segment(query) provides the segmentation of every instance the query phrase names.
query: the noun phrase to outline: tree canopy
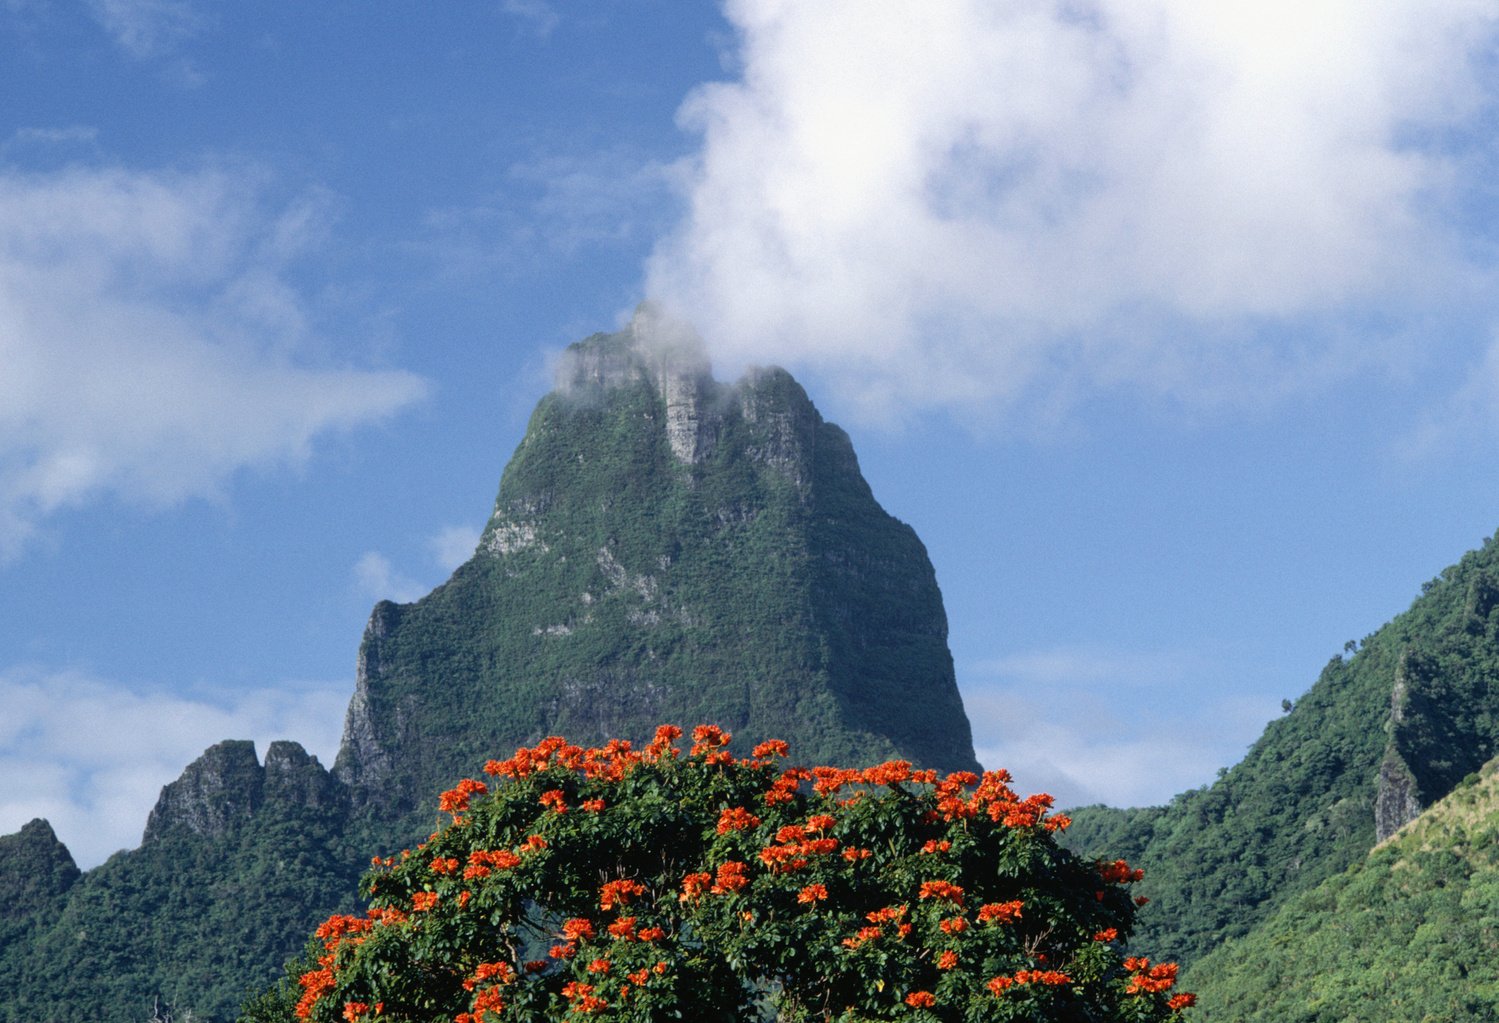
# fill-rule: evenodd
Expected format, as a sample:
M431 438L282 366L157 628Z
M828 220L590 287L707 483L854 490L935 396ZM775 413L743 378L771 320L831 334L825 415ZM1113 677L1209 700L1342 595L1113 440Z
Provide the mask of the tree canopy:
M246 1017L349 1023L388 1021L694 1020L1155 1021L1172 1019L1194 1000L1172 990L1177 968L1125 952L1137 905L1128 888L1141 874L1123 861L1087 861L1057 846L1053 836L1068 823L1044 794L1019 798L1003 772L938 774L897 761L862 769L788 767L786 743L770 740L739 759L728 750L729 735L714 726L699 726L686 753L676 744L683 731L664 725L641 751L619 739L587 750L555 737L484 766L488 781L466 778L440 797L441 825L421 847L375 861L362 886L370 906L365 916L334 915L318 929L303 963Z

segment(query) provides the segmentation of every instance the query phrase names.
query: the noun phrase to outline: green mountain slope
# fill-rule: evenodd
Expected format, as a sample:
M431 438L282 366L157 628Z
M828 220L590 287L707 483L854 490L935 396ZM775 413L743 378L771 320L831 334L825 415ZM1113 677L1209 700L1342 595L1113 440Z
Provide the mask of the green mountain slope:
M476 553L447 583L414 605L376 607L361 650L357 689L335 771L359 796L405 812L428 804L437 791L492 756L557 731L578 742L648 738L657 723L718 723L748 746L770 737L786 739L809 760L854 764L900 756L933 768L972 769L977 766L946 643L946 620L932 567L916 533L881 510L863 479L846 433L823 421L799 385L782 370L757 371L731 387L713 381L693 343L649 337L639 321L629 332L592 337L567 351L556 390L541 402L502 480L496 507Z
M1490 1023L1499 1017L1499 762L1486 767L1350 869L1289 900L1243 939L1229 941L1196 964L1184 978L1200 994L1200 1023L1316 1023L1357 1019L1360 1023Z
M347 799L338 783L294 742L272 743L262 767L250 742L216 744L163 791L139 849L119 854L74 881L43 915L33 915L34 929L25 939L0 947L0 1020L28 1023L84 1018L143 1022L158 1008L202 1020L232 1018L247 995L270 984L280 965L301 948L309 928L320 916L351 903L361 864L346 843Z
M1226 940L1243 936L1285 899L1310 889L1361 859L1376 842L1416 815L1499 751L1499 546L1491 540L1431 581L1409 610L1364 640L1352 657L1334 659L1289 714L1271 723L1243 760L1208 787L1179 795L1166 807L1124 810L1095 807L1076 811L1068 842L1076 849L1127 856L1148 870L1140 890L1154 901L1140 917L1140 944L1190 964Z

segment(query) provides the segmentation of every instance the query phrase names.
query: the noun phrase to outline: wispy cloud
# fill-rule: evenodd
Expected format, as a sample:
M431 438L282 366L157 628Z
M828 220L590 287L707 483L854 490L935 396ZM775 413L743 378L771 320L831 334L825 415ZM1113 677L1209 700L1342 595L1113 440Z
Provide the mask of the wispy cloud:
M330 766L337 749L343 712L352 688L351 682L295 682L212 698L135 688L76 671L15 668L0 671L0 794L0 833L12 833L34 817L46 817L83 868L96 865L116 850L135 847L162 786L177 778L186 766L213 743L230 738L253 739L262 757L270 740L294 739Z
M546 38L554 31L560 22L560 17L553 6L543 0L500 0L500 11L519 20L532 33L540 38Z
M1493 72L1480 69L1499 22L1491 4L1468 0L1373 5L1354 0L1209 5L1196 0L1068 0L1040 3L804 3L728 0L725 11L739 32L737 79L700 87L681 109L682 124L702 137L701 152L684 167L690 214L657 248L648 268L649 290L693 319L725 362L776 361L819 370L865 410L1020 404L1030 395L1127 386L1190 400L1259 400L1262 387L1291 387L1369 362L1379 320L1475 303L1496 319L1491 258L1463 247L1461 206L1486 186L1495 144L1479 120L1497 99ZM1343 328L1359 316L1358 343Z
M400 603L414 602L429 592L432 587L426 585L397 571L390 559L376 551L368 551L361 555L354 567L353 572L356 587L361 594L373 600L390 600Z
M1203 699L1200 692L1211 691L1211 662L1187 653L1057 649L1031 652L968 666L961 674L964 703L973 726L978 757L986 767L1009 769L1024 790L1050 792L1063 807L1100 802L1117 806L1158 805L1178 793L1211 781L1217 769L1244 752L1278 710L1271 701L1232 696Z
M4 145L4 149L31 146L52 146L72 144L85 144L94 142L99 135L96 127L84 125L69 125L46 127L26 127L18 128Z
M429 235L422 246L442 273L451 274L531 273L579 257L595 256L600 249L643 249L664 232L678 206L672 185L676 170L651 156L624 147L583 154L545 152L507 168L508 186L474 204L429 209L423 223ZM528 253L527 260L515 260L517 250Z
M45 175L0 174L0 387L0 558L13 557L57 511L110 497L154 506L219 495L236 471L305 463L319 435L376 422L425 395L426 383L408 372L354 369L302 354L321 345L307 303L288 279L288 264L315 235L315 202L273 207L263 199L254 173L219 170L173 173L76 168Z
M428 540L428 546L438 567L449 573L467 561L473 556L482 533L481 529L464 525L453 525L442 529Z
M89 5L96 19L122 49L135 59L146 59L163 56L204 29L208 22L207 15L191 0L89 0Z

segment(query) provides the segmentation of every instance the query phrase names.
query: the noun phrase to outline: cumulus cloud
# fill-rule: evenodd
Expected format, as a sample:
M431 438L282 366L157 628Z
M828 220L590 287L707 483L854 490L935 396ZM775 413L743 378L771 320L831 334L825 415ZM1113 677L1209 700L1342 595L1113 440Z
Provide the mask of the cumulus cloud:
M330 766L337 750L343 713L352 688L349 682L288 683L209 698L133 688L76 671L16 668L0 671L0 704L7 708L0 720L0 834L10 834L35 817L47 818L84 869L98 864L114 851L137 846L148 815L164 785L173 780L210 745L228 738L253 739L262 758L270 741L292 738Z
M173 173L76 168L49 174L0 173L0 439L0 558L14 556L51 514L108 496L157 506L220 493L236 470L302 464L320 435L375 422L425 395L426 383L409 373L350 368L307 356L319 345L306 302L288 280L287 265L315 233L316 201L272 209L261 197L253 175L219 170Z
M777 361L821 371L867 408L1015 402L1031 391L1135 384L1189 398L1243 386L1246 373L1267 385L1370 356L1338 329L1351 310L1397 312L1492 294L1480 281L1491 268L1461 249L1453 219L1493 146L1491 133L1471 130L1495 97L1476 60L1493 45L1499 14L1480 0L1433 0L1373 5L1353 0L1203 4L1198 0L1076 0L868 4L846 1L727 0L725 10L738 33L738 78L701 87L682 106L680 121L702 137L700 153L680 169L688 214L658 245L647 268L648 290L698 324L723 362Z
M1203 700L1205 662L1178 652L1142 653L1122 651L1058 649L1025 653L970 666L962 678L963 699L974 730L977 756L986 767L1009 769L1021 789L1052 793L1060 807L1100 803L1118 806L1160 805L1176 794L1211 781L1217 768L1238 759L1278 710L1270 701L1228 696Z

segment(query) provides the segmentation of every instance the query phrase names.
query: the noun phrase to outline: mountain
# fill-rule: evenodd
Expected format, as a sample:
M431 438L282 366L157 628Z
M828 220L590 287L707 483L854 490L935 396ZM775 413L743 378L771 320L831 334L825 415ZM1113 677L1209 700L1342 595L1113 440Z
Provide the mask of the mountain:
M1364 859L1370 849L1451 791L1461 780L1499 752L1499 540L1491 539L1427 584L1411 608L1328 664L1312 687L1284 717L1272 721L1242 761L1209 786L1177 796L1168 806L1126 810L1092 807L1076 811L1068 842L1076 850L1125 856L1147 869L1139 891L1153 900L1140 917L1137 941L1154 953L1194 963L1228 940L1243 937L1280 905Z
M1316 1023L1323 1020L1357 1020L1363 1023L1491 1023L1499 1014L1499 761L1491 761L1479 774L1469 775L1455 790L1347 870L1286 901L1244 938L1227 942L1198 962L1183 981L1198 991L1202 1008L1198 1023Z
M268 986L317 921L338 908L350 909L361 864L347 841L348 799L342 785L294 742L271 743L262 766L250 742L230 740L213 746L163 790L138 849L118 854L81 877L42 821L0 841L0 892L12 921L22 920L30 932L0 946L0 1020L15 1023L87 1018L143 1022L159 1012L197 1019L229 1018L248 996ZM11 912L17 864L40 870L28 882L46 901L32 901L30 913ZM27 840L24 852L11 845L17 837Z
M378 604L360 649L358 677L335 772L361 800L403 813L427 806L438 791L494 754L557 732L584 744L617 736L644 741L660 721L716 723L734 733L745 750L764 738L782 738L810 762L863 763L896 757L947 770L978 768L946 641L946 619L932 566L914 530L883 512L863 478L847 434L822 419L800 386L782 369L754 370L733 386L713 381L698 343L643 311L625 333L593 336L565 352L554 391L540 402L501 482L499 495L475 555L438 589L413 605Z
M579 341L560 360L556 389L541 400L502 479L498 499L474 556L431 594L410 605L377 604L364 634L341 748L331 772L294 743L272 743L262 764L248 741L219 742L164 789L138 847L82 875L44 821L0 840L0 896L10 913L0 925L0 1021L144 1021L159 1013L197 1020L230 1019L248 994L265 987L323 917L352 903L356 879L371 855L413 844L431 830L438 792L492 758L556 732L578 742L649 737L658 723L718 723L744 748L769 737L786 739L800 760L857 765L898 757L946 770L978 768L947 645L947 622L932 566L915 532L882 510L864 480L846 433L822 419L801 387L782 369L754 370L732 386L713 380L700 343L643 308L627 330Z

